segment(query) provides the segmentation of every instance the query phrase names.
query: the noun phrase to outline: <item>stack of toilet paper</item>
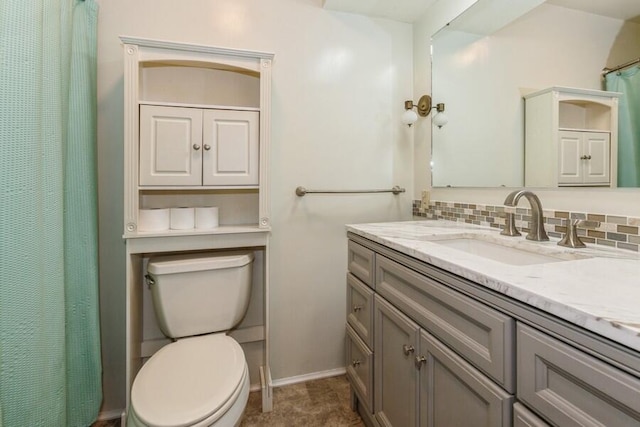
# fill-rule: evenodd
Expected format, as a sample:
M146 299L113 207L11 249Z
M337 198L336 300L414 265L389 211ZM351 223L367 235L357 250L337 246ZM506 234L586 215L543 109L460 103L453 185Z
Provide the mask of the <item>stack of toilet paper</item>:
M202 229L211 229L219 226L219 214L218 207L179 207L175 208L140 209L139 213L138 229L141 231L162 231L170 229L177 230Z

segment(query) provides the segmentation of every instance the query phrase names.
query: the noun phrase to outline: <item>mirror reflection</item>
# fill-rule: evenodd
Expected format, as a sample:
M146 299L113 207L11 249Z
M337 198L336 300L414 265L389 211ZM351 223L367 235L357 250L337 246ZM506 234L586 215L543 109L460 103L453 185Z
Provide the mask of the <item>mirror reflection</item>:
M478 0L474 5L434 36L432 43L432 94L434 103L445 103L449 123L443 128L432 127L432 182L434 187L509 187L532 186L540 187L577 186L640 187L640 70L637 63L640 53L640 2L620 0L589 2L582 0L531 0L515 2L507 0ZM603 69L627 64L619 70L603 75ZM525 99L529 112L525 121ZM589 5L600 9L582 10Z

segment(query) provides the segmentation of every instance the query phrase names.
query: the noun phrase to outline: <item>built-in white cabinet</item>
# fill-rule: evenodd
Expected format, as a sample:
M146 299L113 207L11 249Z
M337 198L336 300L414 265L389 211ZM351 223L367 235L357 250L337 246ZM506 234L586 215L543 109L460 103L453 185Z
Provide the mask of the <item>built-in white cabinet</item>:
M151 257L158 255L245 250L254 253L251 298L246 316L229 334L242 345L247 360L252 387L261 388L263 409L268 412L272 405L269 333L269 237L270 233L269 170L272 53L122 36L124 55L124 238L126 242L126 392L128 409L132 382L144 361L169 342L157 326L150 295L145 285L146 266ZM193 212L194 227L171 226L172 207L180 214ZM198 210L218 213L218 220L205 227L197 227ZM142 220L153 218L153 228Z
M140 105L140 186L206 186L221 187L228 186L257 187L259 183L259 111L247 111L174 107L151 105Z
M353 404L369 427L452 427L498 426L503 427L592 426L640 426L640 354L506 296L500 295L473 282L355 234L349 233L347 286L348 290L347 329L347 377L351 383Z
M556 87L525 95L525 185L529 187L586 186L601 186L616 187L618 152L618 103L619 93L594 90Z

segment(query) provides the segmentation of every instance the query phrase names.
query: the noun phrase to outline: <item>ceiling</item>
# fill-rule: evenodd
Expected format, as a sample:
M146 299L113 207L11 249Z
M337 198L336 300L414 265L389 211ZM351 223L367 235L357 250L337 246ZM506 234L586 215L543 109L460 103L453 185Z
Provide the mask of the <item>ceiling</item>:
M436 0L324 0L323 4L326 9L391 19L396 21L412 23L421 17L425 12ZM547 3L596 14L624 20L640 17L640 0L547 0ZM634 22L640 22L640 19L635 19Z
M437 0L323 0L323 7L327 9L390 19L402 22L412 23L421 17L424 13Z

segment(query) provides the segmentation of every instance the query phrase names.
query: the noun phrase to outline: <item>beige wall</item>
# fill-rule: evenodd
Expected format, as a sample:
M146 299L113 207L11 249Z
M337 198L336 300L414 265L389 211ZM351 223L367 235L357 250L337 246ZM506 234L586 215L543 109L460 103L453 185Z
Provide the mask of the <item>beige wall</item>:
M412 97L412 27L408 24L322 10L320 0L191 0L178 2L169 0L100 1L98 60L98 129L101 254L101 308L105 395L103 415L114 413L124 407L124 255L122 235L123 173L123 73L122 50L118 36L124 35L274 52L271 157L273 231L271 243L271 307L272 373L275 380L343 367L346 252L344 224L410 218L412 186L412 134L399 123L403 100ZM294 195L296 185L311 188L388 188L397 184L408 188L405 195L307 196L301 200Z

